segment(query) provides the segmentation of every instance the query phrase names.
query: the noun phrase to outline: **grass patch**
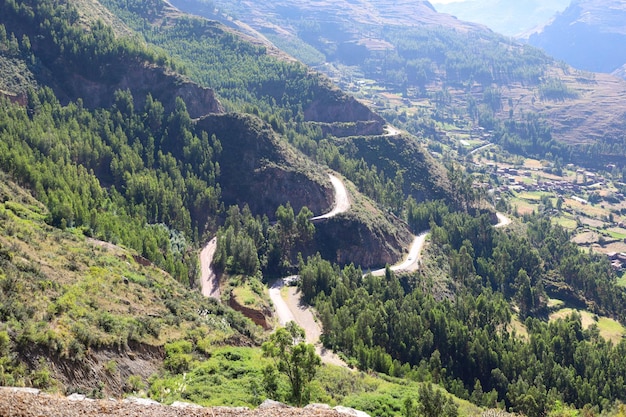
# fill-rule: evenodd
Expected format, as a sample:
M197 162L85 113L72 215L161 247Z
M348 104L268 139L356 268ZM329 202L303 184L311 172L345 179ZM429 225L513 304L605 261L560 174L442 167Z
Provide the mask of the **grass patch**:
M547 306L550 308L559 308L565 305L563 301L558 299L550 298L548 301Z
M537 203L534 204L522 199L518 198L513 198L509 201L511 206L516 208L517 212L521 215L526 214L530 214L538 208L539 204Z
M197 345L189 370L184 374L171 375L167 373L151 378L150 397L168 404L177 401L186 401L205 406L214 406L218 405L255 407L265 400L268 396L263 384L263 369L271 361L263 357L259 348L237 347L204 347L204 354L199 354ZM326 403L332 406L341 405L352 407L379 416L395 416L401 414L404 398L416 398L421 383L402 379L360 372L334 366L323 365L319 370L310 387L310 402ZM461 416L479 414L479 408L464 400L456 399ZM285 378L280 376L278 389L271 399L285 401L289 388Z
M251 277L236 276L230 280L229 284L232 287L231 294L239 304L252 308L262 308L268 305L269 301L266 296L264 286L258 279Z
M540 201L543 196L547 196L551 197L554 195L551 193L539 191L524 191L526 192L522 192L518 193L517 198L526 200L531 201Z
M599 317L597 324L600 331L600 334L604 339L609 340L616 344L623 338L626 329L618 322L610 318L604 317Z
M555 224L559 225L567 229L574 230L577 228L577 224L576 220L563 216L559 216L557 217L552 217L552 223Z
M525 326L522 322L517 314L514 314L511 319L511 330L515 331L515 332L517 336L522 338L523 339L528 340L528 334L527 330Z
M564 319L576 311L581 317L581 322L584 329L587 329L593 325L597 326L601 337L608 341L610 340L614 343L618 343L626 333L626 329L618 322L610 318L597 316L588 311L569 308L563 308L549 315L550 321L561 319Z

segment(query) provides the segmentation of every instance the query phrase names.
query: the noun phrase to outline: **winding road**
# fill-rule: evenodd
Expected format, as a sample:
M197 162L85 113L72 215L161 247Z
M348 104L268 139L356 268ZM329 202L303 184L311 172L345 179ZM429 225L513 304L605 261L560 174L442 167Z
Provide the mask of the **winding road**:
M511 219L503 214L504 213L496 212L496 215L498 219L498 222L494 227L498 228L507 226L507 225L511 224Z
M304 329L307 343L313 344L324 363L340 366L347 367L346 363L341 360L337 355L323 347L320 341L322 329L315 317L312 308L302 302L298 288L294 286L283 287L298 279L297 275L276 280L269 289L269 295L274 307L279 323L283 326L290 321L294 321ZM201 251L200 256L202 294L207 297L220 298L219 282L216 275L210 266L216 249L216 238L212 238ZM318 221L330 218L349 210L351 206L349 194L343 182L336 175L329 174L329 178L335 191L335 204L330 212L312 218L311 221ZM404 261L390 267L393 272L412 272L419 269L420 255L429 231L425 231L414 237L408 254ZM497 212L498 224L494 227L503 227L511 223L510 219L503 214ZM370 272L375 276L384 276L385 268Z
M409 253L404 261L390 267L391 270L395 272L413 272L419 269L420 254L429 231L428 230L416 236L415 236L410 248ZM382 268L371 272L372 275L377 276L384 276L386 268Z
M337 215L345 212L349 210L351 205L349 195L342 180L332 174L328 174L330 180L333 187L335 191L335 203L333 208L330 212L314 217L309 220L313 221L320 220L331 218Z

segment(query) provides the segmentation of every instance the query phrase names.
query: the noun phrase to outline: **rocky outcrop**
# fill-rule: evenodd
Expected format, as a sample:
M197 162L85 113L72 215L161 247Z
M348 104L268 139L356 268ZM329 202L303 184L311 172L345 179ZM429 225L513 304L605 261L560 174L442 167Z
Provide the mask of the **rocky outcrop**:
M329 135L339 137L337 138L361 135L379 135L383 132L384 123L383 121L375 120L371 120L367 121L347 122L326 123L320 122L311 122L311 124L320 128L324 135Z
M289 202L296 213L305 205L314 212L323 212L333 203L333 191L325 176L320 173L318 168L303 158L297 158L295 152L280 140L266 123L254 116L242 114L225 114L223 115L210 115L200 118L196 123L196 127L216 136L221 141L222 151L218 159L221 169L220 181L222 192L222 198L225 205L247 204L253 213L273 218L277 207Z
M304 110L304 116L306 121L329 123L351 123L372 121L380 124L380 134L384 123L384 119L375 113L368 107L351 96L344 93L338 89L334 88L327 84L322 84L319 91L315 95L316 98L309 103Z
M39 350L25 350L20 353L20 359L32 369L40 366L42 360L46 362L54 378L61 382L63 386L70 390L79 390L94 396L111 396L118 397L127 391L127 380L132 375L139 376L145 381L162 366L164 351L162 347L138 343L134 343L127 347L113 348L91 348L89 352L84 353L85 357L80 360L51 354L47 351Z
M249 308L239 303L232 294L229 300L229 306L235 310L241 312L245 316L252 320L256 324L266 330L273 328L268 322L266 315L262 312L256 309Z
M373 269L398 262L402 257L402 248L408 247L412 239L411 234L404 228L393 227L390 222L369 219L365 221L353 215L340 215L316 224L315 246L323 258L342 265L353 263L365 269Z
M212 90L198 85L180 75L171 72L159 66L136 62L132 62L118 70L116 76L107 77L106 80L98 79L89 79L78 73L69 73L66 82L59 84L55 90L59 96L71 100L82 99L85 106L90 108L107 107L113 104L115 90L130 90L134 98L136 107L142 107L148 94L151 94L153 99L160 101L167 112L171 112L174 108L176 97L180 97L185 101L189 115L195 118L211 113L223 113L223 108Z
M236 417L272 417L276 416L289 417L338 417L344 415L357 415L347 409L333 410L314 407L308 408L287 407L274 402L250 411L247 407L201 407L190 404L179 403L175 406L167 406L151 400L132 397L131 399L122 401L113 399L96 400L80 395L76 395L71 398L43 393L35 389L5 388L0 387L0 415L15 417L45 416L52 417L121 417L131 416L140 417Z

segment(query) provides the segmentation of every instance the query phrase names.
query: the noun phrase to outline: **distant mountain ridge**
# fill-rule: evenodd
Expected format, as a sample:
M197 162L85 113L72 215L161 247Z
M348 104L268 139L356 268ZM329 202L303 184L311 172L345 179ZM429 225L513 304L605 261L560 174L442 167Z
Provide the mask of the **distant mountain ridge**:
M468 0L441 4L436 4L435 8L440 12L447 13L464 20L484 24L499 33L509 36L515 36L548 22L556 13L565 9L569 4L569 0L554 0L550 1L532 0L523 1L509 0Z
M541 48L556 58L563 60L576 68L589 71L611 73L623 77L625 72L621 69L626 63L626 2L618 0L575 0L566 10L559 14L548 24L536 32L529 35L527 40L530 44Z
M513 0L468 0L435 5L437 11L450 14L464 20L483 24L497 32L507 36L516 36L547 22L558 12L564 10L569 5L569 0L557 0L550 2L531 0L521 2Z

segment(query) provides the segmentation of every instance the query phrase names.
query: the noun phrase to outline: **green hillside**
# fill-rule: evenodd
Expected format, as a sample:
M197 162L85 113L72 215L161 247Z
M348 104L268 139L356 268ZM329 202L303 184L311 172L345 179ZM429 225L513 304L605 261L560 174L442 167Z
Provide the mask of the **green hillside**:
M45 220L49 213L43 205L2 173L0 184L0 219L0 334L2 350L0 384L11 386L31 386L63 392L77 390L94 396L119 395L144 387L149 377L162 368L165 357L164 344L193 336L208 343L254 343L260 332L242 316L189 290L134 251L85 236L77 230L67 231L47 225Z
M579 251L566 230L552 224L549 211L541 211L496 229L491 196L468 175L476 166L458 166L444 130L461 129L470 141L480 125L506 148L524 153L552 152L556 157L576 154L553 139L540 106L576 105L586 91L597 91L590 74L571 73L544 55L459 22L453 29L432 26L439 16L423 1L418 8L432 23L406 30L394 26L365 46L350 38L336 47L320 38L322 29L299 22L328 55L362 61L360 81L375 79L388 98L399 93L398 107L417 99L425 106L412 114L388 107L385 115L410 133L399 132L363 102L340 90L331 81L263 42L237 33L232 27L185 14L160 1L4 1L0 3L0 371L1 383L102 396L136 392L167 403L180 400L207 405L257 405L267 397L297 404L302 397L290 391L286 367L265 356L260 345L273 337L228 307L198 295L198 251L211 237L218 237L213 265L229 289L239 284L240 301L262 299L271 279L299 273L302 298L316 307L324 330L321 340L355 370L323 366L301 393L306 401L350 405L375 415L436 416L477 415L485 408L505 409L533 417L617 412L626 398L624 348L616 322L626 322L626 292L605 256ZM398 262L414 234L431 229L416 273L363 275L361 270ZM351 209L328 219L310 220L333 206L334 194L327 175L332 172L345 181ZM506 117L514 95L531 91L540 99L536 112ZM406 21L394 2L387 2L390 19ZM614 325L608 342L598 326ZM581 315L562 316L575 309L585 311L585 326ZM397 49L384 53L384 41ZM344 61L342 69L359 65ZM352 29L342 35L364 34Z

